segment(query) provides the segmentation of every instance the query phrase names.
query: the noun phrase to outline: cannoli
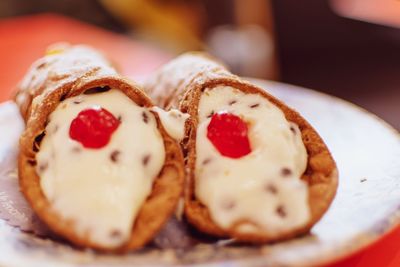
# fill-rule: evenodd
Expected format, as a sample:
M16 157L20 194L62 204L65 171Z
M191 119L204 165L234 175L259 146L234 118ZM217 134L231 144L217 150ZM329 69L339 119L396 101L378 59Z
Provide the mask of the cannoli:
M190 117L185 126L185 136L181 143L186 163L187 175L187 184L185 190L185 215L188 221L201 231L215 236L230 237L242 242L262 243L287 239L308 232L327 210L335 195L338 182L337 167L327 147L319 135L300 114L261 88L230 73L221 63L202 53L189 53L180 56L164 66L146 81L145 89L158 105L164 108L179 108L181 112L188 113Z
M142 247L153 238L174 211L183 189L184 174L183 159L179 144L169 133L177 130L163 126L159 115L152 110L153 106L152 102L138 86L121 78L115 69L103 55L92 48L80 45L73 46L65 45L51 48L45 56L34 63L20 84L15 99L27 126L20 139L20 150L18 167L20 188L29 203L40 218L53 232L79 246L106 251L125 251Z

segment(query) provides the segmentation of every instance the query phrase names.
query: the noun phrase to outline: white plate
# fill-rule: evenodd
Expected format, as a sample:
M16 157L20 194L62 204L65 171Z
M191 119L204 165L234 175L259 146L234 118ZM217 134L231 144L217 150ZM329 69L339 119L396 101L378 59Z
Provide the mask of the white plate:
M310 90L284 84L253 80L297 110L316 128L329 147L338 165L340 175L338 192L333 204L325 216L312 230L311 234L291 241L262 246L226 246L219 244L202 244L189 249L179 250L147 248L141 251L119 256L97 254L91 251L78 250L70 246L54 241L33 236L10 226L4 220L0 220L0 265L11 266L110 266L119 266L146 265L161 266L178 264L185 265L199 264L209 266L262 266L280 264L287 266L313 265L331 262L356 251L375 241L400 222L400 140L399 133L377 117L343 100ZM17 179L10 169L15 160L17 138L22 126L19 120L14 106L9 102L0 106L0 179ZM5 198L0 187L0 205L12 212L12 203Z

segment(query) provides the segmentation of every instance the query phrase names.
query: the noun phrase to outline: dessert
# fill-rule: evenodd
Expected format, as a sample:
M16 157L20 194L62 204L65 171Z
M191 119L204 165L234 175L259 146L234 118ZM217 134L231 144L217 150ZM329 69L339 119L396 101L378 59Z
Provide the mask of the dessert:
M190 119L186 120L184 137L181 143L186 162L187 176L187 185L185 189L185 215L188 221L201 231L213 235L224 237L231 237L244 242L268 242L286 239L308 232L327 210L335 195L338 181L336 165L327 147L316 131L312 127L301 115L262 89L230 73L224 66L203 53L187 53L166 64L146 82L145 89L158 105L165 109L178 108L181 112L190 114Z
M177 141L168 132L179 133L179 122L163 124L158 113L154 111L152 102L138 86L120 77L116 70L102 54L92 48L80 45L58 45L49 49L48 54L34 63L20 84L15 99L27 126L20 139L20 150L18 167L20 188L33 209L52 231L77 245L107 251L125 251L142 247L152 239L174 211L183 190L184 171L182 154ZM175 112L177 117L182 114Z

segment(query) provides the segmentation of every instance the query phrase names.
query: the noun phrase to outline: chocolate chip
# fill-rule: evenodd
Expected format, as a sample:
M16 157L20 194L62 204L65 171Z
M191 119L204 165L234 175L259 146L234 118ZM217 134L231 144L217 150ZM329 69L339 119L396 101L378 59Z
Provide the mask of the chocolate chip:
M297 134L296 130L294 126L290 126L290 130L293 134Z
M83 100L76 100L72 102L75 104L79 104L83 102Z
M81 148L77 146L75 146L72 148L72 152L77 153L79 153L81 150Z
M252 105L248 106L251 108L256 108L261 104L257 103Z
M364 178L359 181L362 183L363 183L367 181L367 180L368 179Z
M110 157L111 161L115 163L118 162L119 157L120 153L120 151L116 150L114 150L110 155Z
M142 113L142 118L145 123L148 123L149 119L148 115L144 110Z
M235 201L231 199L226 199L221 203L221 207L226 210L230 210L234 208L236 205Z
M231 101L227 104L232 105L238 102L235 100L233 100Z
M142 158L142 162L145 167L149 162L151 157L148 153L148 155L146 155Z
M283 205L279 205L276 209L276 212L279 216L283 218L286 217L287 214L285 209Z
M43 139L45 135L44 131L43 133L42 133L35 137L33 145L33 150L34 152L38 152L39 150L40 144Z
M291 169L290 169L286 167L285 167L281 169L281 174L284 178L285 177L292 175L292 173Z
M36 160L32 159L28 159L27 162L28 164L32 166L36 166L37 163Z
M203 160L202 165L206 165L211 162L212 159L211 158L207 158Z
M122 235L122 233L118 230L114 229L116 230L112 230L110 233L110 237L114 239L117 239L121 237Z
M214 114L216 112L212 111L211 111L209 115L208 114L207 118L211 118Z
M120 121L121 123L122 119L122 115L120 115L117 117L118 121Z
M276 194L278 193L278 190L275 185L268 183L270 184L267 184L264 188L266 191L270 193L275 195Z
M67 93L63 93L65 94L62 94L60 98L60 102L64 101L66 99Z
M39 146L35 141L33 144L33 150L34 152L38 152L39 150Z
M48 167L48 163L46 162L43 163L39 165L39 170L40 172L44 172Z

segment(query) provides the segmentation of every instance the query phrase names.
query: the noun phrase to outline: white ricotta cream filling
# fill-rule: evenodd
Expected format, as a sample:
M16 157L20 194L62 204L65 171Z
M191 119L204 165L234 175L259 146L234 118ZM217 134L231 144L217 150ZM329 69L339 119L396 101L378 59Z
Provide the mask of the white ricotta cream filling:
M189 118L189 114L180 112L180 111L176 109L172 109L168 111L166 111L158 107L153 107L151 110L158 113L161 122L167 133L173 138L178 141L182 140L184 136L184 131L185 121Z
M236 227L237 231L244 233L251 233L258 232L275 233L303 226L310 220L310 212L308 204L308 188L306 183L300 179L307 166L307 153L301 137L300 131L297 125L286 120L283 112L268 100L258 94L246 94L235 88L226 86L219 86L212 89L206 89L200 100L198 114L199 122L197 132L196 149L195 192L197 198L208 208L215 223L224 229ZM242 118L248 124L248 132L252 153L237 159L222 156L207 137L207 128L211 119L210 115L217 112L230 112Z
M36 155L37 163L37 168L43 193L50 202L53 209L65 219L70 220L77 234L105 247L117 247L129 240L134 222L139 210L151 192L153 182L159 173L164 163L165 157L164 143L161 135L158 130L155 118L150 110L139 106L119 90L112 89L107 92L76 96L65 100L52 112L45 130L46 134L41 143L40 150ZM69 131L72 120L83 110L95 107L100 107L106 109L122 122L112 135L108 145L99 149L84 148L82 144L70 138Z

